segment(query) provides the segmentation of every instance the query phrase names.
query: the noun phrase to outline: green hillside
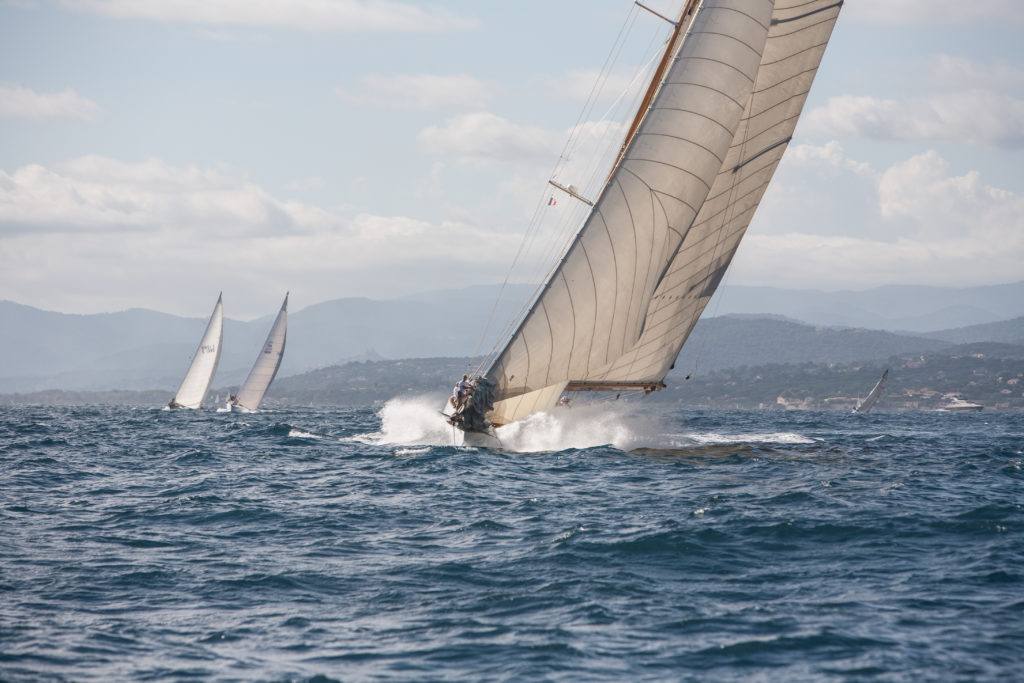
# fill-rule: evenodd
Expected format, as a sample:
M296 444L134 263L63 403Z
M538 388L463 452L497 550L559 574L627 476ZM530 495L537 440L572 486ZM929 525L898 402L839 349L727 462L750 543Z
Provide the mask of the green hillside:
M979 343L955 347L925 354L899 355L866 363L846 364L775 364L722 370L695 376L689 382L675 375L670 375L667 389L659 394L655 400L677 400L687 405L721 408L764 408L851 409L858 398L865 396L887 367L890 371L885 389L876 409L881 410L937 409L946 401L945 396L954 393L992 409L1024 410L1024 346L989 343Z

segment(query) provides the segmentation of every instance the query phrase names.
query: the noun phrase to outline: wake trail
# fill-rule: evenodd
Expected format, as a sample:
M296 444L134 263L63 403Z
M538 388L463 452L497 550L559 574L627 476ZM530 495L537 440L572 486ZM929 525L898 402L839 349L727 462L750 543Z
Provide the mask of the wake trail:
M521 421L495 429L502 451L521 453L540 453L610 446L626 452L641 449L675 449L713 445L746 444L809 444L816 440L791 432L774 432L666 431L677 419L678 407L633 401L580 403L568 408L558 407L549 412L534 413ZM434 396L393 398L380 411L381 431L348 437L344 440L376 445L401 447L404 454L416 453L408 447L463 447L462 433L448 424L439 410L442 400Z

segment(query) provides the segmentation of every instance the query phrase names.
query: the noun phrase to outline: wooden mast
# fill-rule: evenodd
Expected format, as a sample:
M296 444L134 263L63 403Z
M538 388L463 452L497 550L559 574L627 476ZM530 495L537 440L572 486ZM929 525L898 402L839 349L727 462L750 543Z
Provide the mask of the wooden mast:
M635 3L641 8L673 24L674 28L661 59L652 77L651 81L624 139L608 178L620 162L628 146L638 129L653 99L676 52L675 47L681 33L688 24L686 20L687 16L691 15L700 0L687 0L679 20L674 22L646 7L640 2Z

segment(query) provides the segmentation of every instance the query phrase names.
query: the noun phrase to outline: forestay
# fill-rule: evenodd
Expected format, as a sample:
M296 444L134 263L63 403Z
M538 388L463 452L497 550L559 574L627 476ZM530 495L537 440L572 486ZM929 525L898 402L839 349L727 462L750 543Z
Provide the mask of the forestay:
M831 0L706 0L691 14L689 5L680 20L686 32L667 47L674 55L660 82L652 84L653 100L583 226L512 337L483 374L495 386L492 422L501 425L554 406L565 389L658 389L671 368L683 344L721 280L792 135L842 3Z

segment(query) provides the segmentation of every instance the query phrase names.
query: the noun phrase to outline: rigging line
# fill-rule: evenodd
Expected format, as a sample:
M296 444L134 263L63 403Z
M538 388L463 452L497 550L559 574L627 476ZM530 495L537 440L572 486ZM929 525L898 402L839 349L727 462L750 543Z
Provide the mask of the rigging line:
M524 301L517 314L508 320L489 351L479 362L478 371L495 357L499 346L507 342L516 326L533 306L547 281L558 265L557 261L552 265L548 265L546 274L542 277L533 279L539 282L530 298ZM562 241L571 240L577 231L568 229L579 224L579 220L575 218L579 211L577 207L572 214L561 222L561 227L554 230L554 234L549 240L553 245L555 239L560 237ZM544 207L542 201L538 203L534 219L531 224L532 234L525 235L516 256L516 263L521 256L525 246L531 245L539 233L539 229L541 213ZM510 278L515 262L507 275L498 296L499 301ZM496 300L488 321L488 326L492 321L498 302ZM540 259L539 264L550 264L550 259ZM482 343L482 337L475 356L479 356L479 347Z
M470 360L470 363L480 355L480 351L510 279L520 257L532 241L532 237L539 223L539 215L541 211L541 199L534 211L534 216L531 220L509 267L494 302ZM497 339L488 356L493 353L504 334L504 329L501 336ZM479 372L479 364L476 371Z
M631 81L620 93L606 111L599 124L617 118L612 113L625 102L626 94L633 93L626 113L631 114L637 110L642 99L644 91L636 88L636 83L645 81L651 73L651 66L668 48L668 41L658 32L653 33L644 52L653 52L647 63L638 69ZM588 189L583 192L592 196L598 194L601 189L597 183L608 179L608 173L604 170L609 166L608 162L617 152L620 145L621 135L613 135L614 130L604 135L603 151L598 151L589 156L591 160L581 177L585 178L583 185ZM548 250L542 259L542 263L550 263L555 259L555 255L563 253L569 246L578 228L569 232L556 231L554 237L561 235L563 239L559 242L552 238ZM573 219L564 221L563 225L567 227L581 226L587 218L591 210L576 206L572 211ZM662 49L652 51L652 47L660 42Z
M546 245L539 246L538 263L541 267L552 262L553 254L557 254L556 247L564 242L566 238L578 231L578 227L581 223L581 210L585 213L588 209L582 209L581 203L571 202L569 211L553 222L555 226L549 233ZM542 196L548 196L550 191L546 191ZM544 272L539 270L538 275Z
M603 115L597 120L596 125L611 121L618 122L621 114L615 114L616 110L624 111L626 116L634 114L639 108L638 102L642 100L643 90L636 87L638 83L644 83L652 72L651 65L663 54L664 49L653 51L652 56L636 72L630 81L621 91L610 104ZM622 139L622 134L612 135L606 132L603 152L593 154L589 165L579 176L587 179L582 184L587 188L589 196L595 194L598 172L609 166L607 159L612 156L612 151ZM652 52L651 47L659 39L653 35L644 52ZM626 96L632 93L628 108L622 109ZM667 44L666 39L661 39L662 46ZM625 125L625 120L620 122Z
M632 33L640 13L634 4L630 9L601 71L592 88L576 124L550 177L557 177L558 170L574 153L582 138L580 124L593 110L599 100L598 96L610 78L613 66L618 60L629 37ZM548 247L540 263L554 263L540 283L546 281L557 268L561 261L553 258L554 253L566 252L580 226L586 219L588 210L577 207L552 232ZM546 191L538 201L530 226L525 234L512 266L509 270L475 350L474 357L478 357L487 331L490 327L500 299L523 252L530 249L540 233L541 213L544 208L543 201ZM587 186L596 186L595 179L605 164L600 163L610 157L613 146L617 138L606 134L605 153L591 155L590 167L585 174ZM499 345L509 337L515 324L532 306L543 287L541 283L534 294L533 301L527 301L520 311L520 315L508 322L488 353L481 362L481 366L496 353ZM609 107L599 123L606 121L617 106L620 106L635 83L650 71L650 64L662 54L664 50L658 50L644 67L640 69L629 84ZM663 45L667 42L658 31L652 33L645 52L652 52L651 48L660 41ZM637 108L637 101L641 98L642 92L635 92L632 99L633 110Z
M616 62L636 20L637 11L635 6L631 5L630 9L608 54L597 77L594 82L582 109L572 129L577 130L580 124L589 114L597 102L599 93L610 76L612 68ZM570 156L573 146L573 136L570 136L562 150L562 158Z
M592 88L590 96L582 114L578 119L573 133L570 137L570 141L574 141L571 147L571 153L562 157L550 177L558 177L559 168L569 161L568 157L573 156L582 136L580 131L579 124L596 105L598 101L598 93L604 90L604 86L610 77L612 69L610 65L618 62L618 57L632 32L636 17L640 13L636 12L633 16L628 16L626 22L630 28L620 40L618 50L614 51L615 57L606 60L606 66ZM625 97L634 86L637 80L644 76L652 58L646 66L641 68L630 83L615 99L598 123L603 123L609 119L614 109L622 103ZM591 168L599 164L610 155L606 152L604 156L596 153L589 156ZM588 187L593 186L592 178L596 175L596 171L588 171L580 177L588 177L584 184ZM579 221L571 221L565 220L561 229L565 230L572 226L579 225ZM610 135L605 135L606 141L606 150L611 147L615 139ZM646 51L650 51L651 46L658 40L653 34ZM634 93L634 104L640 94ZM555 230L556 238L560 230ZM620 30L621 37L625 30ZM654 60L659 55L655 53ZM552 245L557 243L552 240Z
M562 229L553 233L545 250L537 261L547 269L539 273L542 277L541 282L545 281L553 273L559 262L559 257L565 253L574 238L588 218L593 208L581 203L574 203L562 225Z
M573 128L575 133L569 137L550 177L554 177L562 161L575 147L579 138L580 123L596 105L598 94L610 75L612 66L618 58L635 22L638 11L635 5L631 5L614 43L606 58L599 76L595 81ZM523 252L536 238L539 216L543 206L543 197L546 192L541 195L528 228L507 272L474 351L473 358L478 357L497 308L519 259ZM488 355L493 354L502 339L498 338Z
M577 206L572 213L572 220L567 219L561 223L562 227L553 231L548 250L541 262L552 263L550 269L541 282L532 299L524 307L516 319L510 320L485 359L481 362L481 366L497 352L498 345L512 334L512 328L518 322L534 307L544 288L543 283L550 279L564 259L579 229L568 230L569 228L582 225L587 218L588 210ZM654 60L664 56L664 52L671 48L670 40L663 39L658 40L653 33L646 50L650 52L652 46L659 42L663 45L662 49L654 52L653 56L645 66L641 68L630 84L610 107L603 119L609 118L610 114L623 100L625 95L640 77L644 76L649 70L650 65ZM606 136L605 155L596 154L591 157L591 170L586 184L596 186L594 180L597 176L598 169L597 165L599 161L610 157L613 143L618 141L611 136ZM575 133L570 139L574 142L566 148L574 151L581 138L578 122L583 119L587 112L592 110L597 101L595 93L599 91L596 87L592 91L592 97L578 120ZM631 109L635 110L639 108L638 101L642 99L644 92L634 92ZM611 68L607 68L607 74L603 73L597 84L605 83L610 75ZM557 260L551 259L555 248L560 246L557 252L562 254L562 258ZM538 235L540 230L531 233L528 240L531 245ZM631 30L626 34L632 33L632 26L636 19L635 15L627 19ZM623 40L615 53L616 59L626 41ZM563 157L556 166L556 170L560 163L569 161ZM602 173L601 177L607 182L607 176Z
M495 353L499 344L511 336L513 328L531 307L544 283L557 265L557 261L552 266L554 247L567 242L579 231L575 228L580 224L582 219L580 215L583 204L573 204L572 211L557 222L548 239L549 245L542 258L537 258L537 263L547 271L537 271L535 276L531 276L527 281L535 281L539 283L530 298L524 302L515 316L507 320L491 349L482 361L481 365L487 362ZM541 197L535 212L534 219L531 224L536 226L536 230L524 240L527 244L526 250L530 249L540 232L539 228L545 208L542 200L547 191Z
M598 181L607 178L607 173L603 170L609 166L608 160L616 153L623 135L616 130L614 136L610 130L604 137L603 149L593 155L590 163L581 175L585 180L582 184L586 189L586 194L591 197L596 194ZM632 93L630 101L630 108L626 110L627 114L637 109L643 94L643 89L636 89L637 83L645 80L651 73L651 64L660 57L660 52L656 52L637 72L631 81L610 106L603 117L596 123L600 124L613 120L618 121L618 117L613 115L614 111L623 104L627 94Z

